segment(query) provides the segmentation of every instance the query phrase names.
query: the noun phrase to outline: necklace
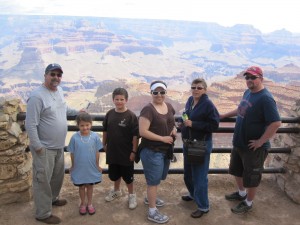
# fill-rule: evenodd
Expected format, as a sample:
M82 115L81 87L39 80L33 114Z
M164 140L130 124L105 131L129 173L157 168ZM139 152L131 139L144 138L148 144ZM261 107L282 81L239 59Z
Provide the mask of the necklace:
M51 96L54 101L56 100L55 93L52 93L49 89L48 92L49 92Z
M54 101L56 100L56 98L55 93L57 92L50 91L49 88L48 89L44 83L43 85L47 90Z
M84 143L89 143L91 136L91 134L89 134L88 139L87 141L83 139L87 139L86 136L83 136L79 133L81 132L78 132L80 136L81 141Z

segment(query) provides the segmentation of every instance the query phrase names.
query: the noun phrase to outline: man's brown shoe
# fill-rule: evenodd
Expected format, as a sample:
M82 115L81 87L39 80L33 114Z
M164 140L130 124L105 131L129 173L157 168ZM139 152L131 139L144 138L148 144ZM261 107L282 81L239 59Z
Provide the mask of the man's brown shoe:
M57 200L53 202L52 201L52 205L57 206L63 206L67 204L67 200L65 199L59 199Z
M40 219L36 218L36 220L47 224L59 224L61 221L59 217L52 215L48 216L50 217L44 219Z
M198 209L192 213L191 216L191 217L195 218L199 218L203 216L205 214L209 212L210 211L207 211L205 212Z
M187 195L183 195L185 196L181 196L181 199L184 201L190 201L194 200L191 196Z

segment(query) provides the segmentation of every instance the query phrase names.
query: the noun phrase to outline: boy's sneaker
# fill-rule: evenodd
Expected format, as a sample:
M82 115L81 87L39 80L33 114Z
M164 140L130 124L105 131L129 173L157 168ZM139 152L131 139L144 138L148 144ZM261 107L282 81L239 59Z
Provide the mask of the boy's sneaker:
M129 194L128 198L129 208L130 209L135 209L137 207L136 194Z
M158 198L156 198L156 205L157 207L161 207L164 206L165 202L162 200ZM145 197L144 200L144 204L149 205L149 203L147 197Z
M232 212L236 214L242 214L247 212L251 210L252 209L252 205L250 206L249 207L245 201L243 201L239 203L236 207L232 208L231 209Z
M148 220L161 224L168 222L169 218L168 216L162 214L157 210L156 209L154 214L152 214L148 213Z
M225 194L225 199L230 201L239 200L237 201L242 201L246 199L247 198L247 194L244 196L239 195L239 194L238 190L237 192L234 192L230 194L226 195Z
M121 195L122 197L122 193L121 191L117 191L111 190L107 196L105 198L106 201L109 202L114 200L115 199L120 197Z

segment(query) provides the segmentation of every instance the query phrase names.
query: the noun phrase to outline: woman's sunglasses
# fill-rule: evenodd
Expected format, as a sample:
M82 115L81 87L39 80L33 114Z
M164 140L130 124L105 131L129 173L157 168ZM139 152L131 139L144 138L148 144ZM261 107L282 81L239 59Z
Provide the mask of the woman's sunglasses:
M159 95L157 94L164 95L166 94L166 91L152 91L153 96L154 95Z
M193 90L197 90L195 89L199 90L203 90L205 88L201 87L196 87L192 86L191 89Z

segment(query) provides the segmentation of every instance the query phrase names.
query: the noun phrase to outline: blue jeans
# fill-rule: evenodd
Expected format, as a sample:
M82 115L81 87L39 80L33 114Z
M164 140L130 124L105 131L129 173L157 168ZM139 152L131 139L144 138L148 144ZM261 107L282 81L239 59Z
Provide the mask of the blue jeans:
M207 149L207 153L206 151L204 163L200 165L194 164L190 164L187 160L187 151L183 146L184 164L184 181L187 188L190 194L194 199L200 211L206 212L209 211L208 187L208 175L210 159L210 155L212 150L212 140L208 141L206 141Z

